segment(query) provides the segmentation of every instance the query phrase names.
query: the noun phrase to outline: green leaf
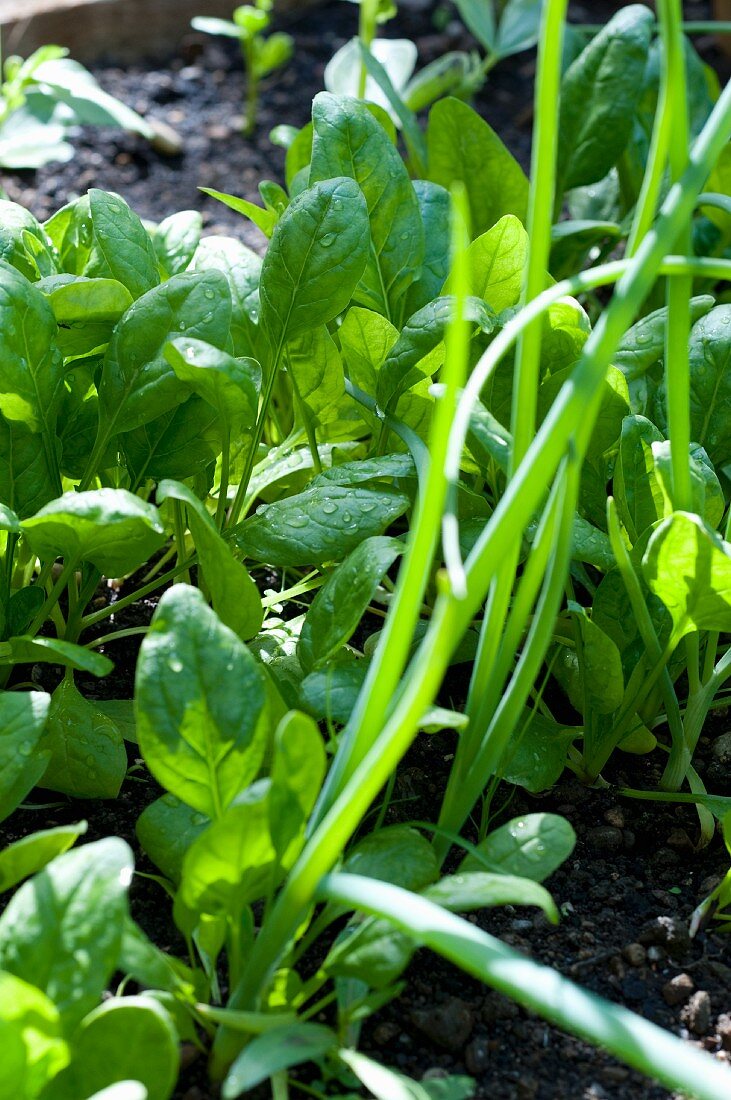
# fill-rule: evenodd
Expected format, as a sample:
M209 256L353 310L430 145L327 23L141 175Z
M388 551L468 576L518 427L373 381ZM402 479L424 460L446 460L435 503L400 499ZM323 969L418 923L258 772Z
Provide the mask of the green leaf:
M528 254L528 236L520 220L512 215L505 215L498 220L495 225L472 241L467 250L466 257L470 274L470 289L472 293L485 301L496 314L516 305L519 301ZM450 280L446 281L444 293L450 293Z
M635 110L640 96L654 21L654 14L644 5L632 4L621 9L591 41L569 68L562 81L558 149L559 180L557 193L601 180L618 161L630 138Z
M222 1093L223 1100L233 1100L278 1072L309 1061L318 1061L337 1046L337 1037L332 1030L320 1024L304 1022L293 1024L267 1032L254 1038L233 1064L223 1084Z
M112 720L83 698L70 679L64 679L53 692L46 730L40 744L41 749L50 753L50 759L39 786L78 798L116 798L126 775L127 757L122 734Z
M48 754L38 751L38 746L46 724L51 697L43 692L13 692L3 691L0 695L0 821L5 819L25 797L41 777L48 760Z
M185 486L177 482L165 480L158 485L157 494L158 502L170 498L182 501L186 506L189 528L198 554L199 564L209 590L213 607L221 622L244 640L254 637L262 627L263 609L258 589L244 565L233 557L230 546L219 533L212 518L201 501Z
M381 828L362 839L348 852L343 865L344 871L395 884L409 890L418 891L434 882L439 872L439 867L432 845L416 830L404 825L397 825Z
M219 272L211 271L179 274L146 293L133 304L116 327L105 356L99 390L99 404L102 423L115 432L129 431L153 419L184 401L189 392L180 382L164 355L164 348L170 339L183 333L189 338L199 338L218 346L226 344L231 320L231 299L227 281Z
M672 616L676 640L693 630L731 631L731 547L697 515L676 511L654 530L642 560L642 572L651 591L660 598Z
M160 282L155 253L148 234L137 215L133 213L126 202L118 195L92 188L89 192L90 232L90 251L82 273L90 277L115 279L126 287L135 300Z
M367 662L362 660L357 662L341 665L331 665L311 673L301 682L299 695L301 705L317 719L345 725L350 717L363 684L367 670Z
M146 1089L142 1083L134 1080L126 1080L128 1081L119 1082L94 1094L89 1100L148 1100L148 1094Z
M136 681L136 700L139 746L150 770L160 784L195 809L216 819L258 772L265 750L267 738L264 679L254 659L236 635L221 623L198 590L177 584L163 595L141 648Z
M656 475L652 444L663 442L663 436L653 423L641 416L630 416L623 420L619 451L614 471L613 490L619 517L627 531L631 544L635 543L640 535L665 514L663 489Z
M298 644L298 656L305 674L323 664L348 642L358 625L385 574L404 548L397 540L382 536L365 539L330 576L317 594L306 616Z
M200 187L201 192L215 199L236 212L247 218L262 231L267 238L271 237L278 220L276 214L269 210L240 197L206 187Z
M290 711L280 722L275 733L269 802L269 831L281 867L290 868L304 841L304 827L317 799L326 769L326 756L322 737L315 722L308 716L298 711Z
M132 699L95 699L94 704L97 710L101 712L111 719L118 728L126 741L136 745L137 741L136 726L134 712L134 705Z
M270 812L269 802L270 782L263 779L238 795L217 820L211 823L191 845L184 856L180 892L182 903L193 912L232 918L240 921L244 907L264 896L269 888L277 857L269 828Z
M155 999L142 995L110 998L87 1015L74 1034L72 1063L59 1077L54 1093L58 1100L73 1100L134 1077L146 1087L148 1100L170 1100L176 1083L179 1069L179 1057L177 1033L168 1013Z
M110 333L112 326L132 304L132 298L126 287L115 279L107 278L91 278L62 274L45 278L38 283L38 288L46 295L58 324L65 328L108 322Z
M528 181L521 167L488 124L469 106L454 98L446 98L436 103L430 112L427 134L429 179L449 190L456 182L462 182L467 192L472 233L477 236L489 229L505 214L513 214L524 223L527 215Z
M274 351L294 336L331 321L347 306L363 273L368 255L369 224L365 199L354 180L342 178L319 183L299 195L291 204L278 223L262 266L260 286L261 306L261 326Z
M0 200L0 259L34 283L41 276L51 274L57 270L53 247L49 242L43 228L32 214L19 204L5 200ZM2 159L2 148L7 126L3 126L0 138L0 159ZM31 237L33 241L33 248L31 252Z
M193 395L179 405L131 432L125 432L119 439L130 476L142 483L147 479L166 478L186 479L205 472L221 452L221 423L216 409L203 399Z
M40 1094L47 1083L54 1079L69 1061L69 1049L62 1036L61 1023L57 1008L47 996L33 985L9 973L0 972L0 1032L3 1044L3 1058L0 1067L0 1096L5 1100L32 1100ZM14 1047L18 1040L22 1054L14 1066Z
M172 214L159 223L152 236L152 242L159 267L167 278L180 273L188 268L200 243L202 228L202 218L200 212L193 210L186 210Z
M367 1089L378 1100L431 1100L430 1094L424 1086L355 1050L341 1049L338 1055Z
M491 53L495 51L496 39L496 26L494 5L482 3L482 0L455 0L455 5L463 21L472 34L481 44L487 52Z
M521 786L532 793L538 794L554 786L564 771L568 749L581 731L556 722L537 711L526 711L522 720L511 739L501 760L499 771L500 776L508 782Z
M69 491L22 523L23 531L34 553L44 560L51 561L60 556L67 562L89 562L107 577L120 577L132 571L147 560L165 542L165 533L156 508L126 490L105 488L83 492Z
M144 851L165 876L176 884L180 882L184 855L190 846L210 823L208 816L193 809L172 794L165 794L146 807L136 821L136 835Z
M58 1008L65 1029L70 1030L96 1005L115 968L121 943L123 919L127 910L127 891L133 872L133 857L129 846L119 838L107 838L61 855L17 891L0 918L0 968L30 982L48 995Z
M455 301L454 297L440 297L429 303L408 320L390 351L377 377L376 397L381 408L388 409L401 394L438 370L443 363L443 350L441 346L447 329L454 315ZM479 298L469 296L464 303L464 317L484 332L490 334L498 327L497 319L491 308Z
M253 359L237 359L203 341L191 338L177 338L168 343L164 350L165 355L179 379L191 386L194 391L216 409L220 419L232 434L254 425L258 409L258 395L260 387L260 369Z
M55 425L63 379L63 364L55 342L57 328L52 309L42 292L11 267L3 264L0 268L0 412L8 421L20 422L36 433L44 432L48 442L55 439Z
M296 411L312 418L315 426L321 427L338 420L345 393L345 377L340 353L326 326L321 326L297 337L288 343L285 353L286 368L292 380L297 399ZM304 405L304 409L297 408L299 401Z
M7 644L10 648L9 653L0 657L0 664L45 663L88 672L95 676L100 677L107 675L114 667L112 661L104 655L79 645L55 638L39 636L26 636L9 637Z
M459 874L489 870L542 882L547 878L570 856L576 841L574 830L565 818L549 813L535 813L516 818L492 832L478 846L480 857L470 854L460 863Z
M717 306L696 322L691 330L689 346L690 388L690 422L691 438L705 449L715 468L721 468L731 461L731 332L731 305L724 304ZM654 408L658 426L667 433L666 403L666 384L664 380L658 389Z
M612 639L583 610L570 602L569 607L573 617L576 636L576 647L565 649L566 662L561 670L560 678L574 707L589 722L588 713L611 715L621 706L624 696L624 677L620 651ZM579 646L582 656L579 660Z
M441 294L449 273L451 202L448 190L428 180L414 180L412 184L416 195L423 227L424 245L424 257L417 279L407 290L402 311L404 317L409 317Z
M29 429L26 424L19 421L12 422L0 416L0 498L6 506L13 508L22 518L32 514L55 497L59 492L57 478L51 456L43 445L42 437Z
M501 59L532 48L538 41L543 0L507 0L502 9L495 46L495 51Z
M380 534L408 508L410 501L406 495L394 489L330 484L312 484L304 492L259 508L256 514L233 529L233 537L240 553L276 567L318 565L343 558L367 538Z
M60 826L32 833L9 845L0 851L0 891L6 891L14 887L24 879L38 872L57 856L68 850L87 829L87 823L83 821L73 825Z
M417 196L403 161L386 133L363 103L324 92L315 97L312 114L314 130L310 185L337 177L349 177L358 184L365 199L370 223L370 248L364 271L353 296L359 303L389 318L396 316L398 304L406 291L419 275L424 254L424 234Z
M725 500L722 487L711 462L704 448L692 442L689 449L689 468L691 483L693 510L702 517L711 529L718 529L725 511ZM663 519L672 511L672 467L670 441L663 441L653 445L652 449L656 472L663 491L665 503Z
M259 308L259 282L262 262L259 256L236 239L226 237L204 237L194 255L190 269L199 272L214 270L224 275L228 283L233 305L230 334L233 345L233 354L237 356L251 355L255 349Z

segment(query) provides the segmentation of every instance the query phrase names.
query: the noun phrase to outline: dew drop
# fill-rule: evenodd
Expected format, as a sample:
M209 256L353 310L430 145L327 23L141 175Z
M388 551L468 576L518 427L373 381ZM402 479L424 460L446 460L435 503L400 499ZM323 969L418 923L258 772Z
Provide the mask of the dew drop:
M337 510L337 506L334 502L330 501L326 501L322 506L322 510L325 514L330 515L334 514Z
M205 298L209 300L213 300L214 296L214 292L212 289L208 288L204 291L204 294Z
M183 671L183 665L181 661L177 658L171 658L168 663L170 670L174 673L179 673Z
M292 515L287 518L287 524L291 527L300 529L306 527L309 521L307 515Z
M321 242L322 247L329 248L333 244L336 239L336 233L327 233L322 237Z
M30 756L33 746L30 741L23 741L19 747L19 751L22 756Z
M179 330L184 331L185 331L187 327L187 323L183 320L181 320L178 326Z

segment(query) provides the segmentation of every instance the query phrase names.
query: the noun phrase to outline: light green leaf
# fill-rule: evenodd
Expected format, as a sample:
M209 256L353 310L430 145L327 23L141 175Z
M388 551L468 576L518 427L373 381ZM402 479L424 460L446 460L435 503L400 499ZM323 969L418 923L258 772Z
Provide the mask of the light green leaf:
M116 279L126 287L135 300L159 283L156 256L149 237L137 215L133 213L121 196L92 188L89 192L90 231L91 235L89 255L82 273L87 276Z
M186 210L172 214L159 223L151 237L158 264L166 277L181 273L188 268L200 243L202 228L202 218L200 212L193 210Z
M83 492L69 491L22 523L23 531L34 553L44 560L51 561L60 556L68 562L89 562L107 577L120 577L132 571L148 559L165 541L165 533L156 508L126 490L105 488Z
M304 827L318 795L326 771L326 755L322 737L315 722L308 716L298 711L290 711L280 722L275 733L269 802L269 831L281 867L290 868L304 841Z
M87 824L84 820L74 825L60 826L36 832L22 838L0 850L0 891L5 891L14 887L24 879L40 871L47 863L73 846L77 839L87 831Z
M516 305L519 301L528 254L528 235L519 218L509 214L502 217L488 230L471 242L465 255L469 268L471 293L486 301L496 314ZM448 279L443 292L449 294L451 283Z
M0 821L5 819L25 797L38 781L46 767L48 756L45 752L39 752L38 746L46 724L51 697L43 692L13 692L3 691L0 695Z
M458 868L460 874L488 870L530 879L536 882L542 882L570 856L576 841L574 830L565 818L549 813L534 813L517 818L491 832L478 847L481 859L471 854L467 855Z
M55 439L55 426L63 378L63 364L55 342L57 327L52 309L42 292L13 268L2 263L0 267L0 412L9 421L24 423L32 432L43 432L49 441Z
M267 1032L255 1038L238 1057L229 1071L222 1088L223 1100L233 1100L278 1072L309 1061L318 1061L338 1045L335 1033L321 1024L305 1022L290 1025Z
M69 1049L62 1035L61 1022L57 1008L45 994L33 985L9 973L0 972L0 1032L3 1044L3 1057L0 1066L0 1096L5 1100L35 1100L49 1081L53 1080L69 1061ZM18 1039L22 1055L22 1070L14 1065L13 1052Z
M121 943L123 919L127 910L127 891L133 872L133 854L125 842L117 838L107 838L61 855L17 891L0 918L0 968L30 982L47 994L57 1007L65 1028L70 1030L95 1006L115 968Z
M141 648L136 681L136 703L139 745L149 769L159 782L193 808L216 819L258 772L265 750L267 737L264 678L252 656L235 634L227 628L207 606L201 592L186 585L176 585L163 595Z

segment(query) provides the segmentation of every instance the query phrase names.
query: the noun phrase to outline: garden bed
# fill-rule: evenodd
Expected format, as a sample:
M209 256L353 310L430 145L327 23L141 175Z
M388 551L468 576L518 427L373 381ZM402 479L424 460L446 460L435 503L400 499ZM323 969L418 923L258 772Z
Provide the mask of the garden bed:
M547 883L563 914L557 929L525 910L498 909L476 919L480 926L593 990L690 1039L726 1062L731 1060L731 960L724 937L704 930L691 942L686 932L693 909L727 868L728 859L719 837L703 852L693 852L698 829L693 807L650 806L565 781L544 796L514 795L508 815L545 810L566 815L580 838L574 855ZM28 207L41 220L90 186L119 192L140 216L155 222L184 207L201 211L207 232L232 234L260 252L265 241L251 224L197 190L200 185L255 199L260 180L281 180L285 154L268 140L269 131L281 122L300 127L309 119L311 98L321 89L324 64L354 30L354 8L337 2L289 22L297 44L293 63L266 83L255 137L241 137L242 74L235 50L190 34L167 65L98 65L93 69L102 86L143 114L171 125L183 139L181 155L165 159L137 136L80 131L75 160L31 173L6 173L2 181L8 197ZM596 1100L659 1100L669 1094L595 1049L558 1031L433 957L420 954L412 965L406 993L365 1026L361 1048L413 1077L468 1072L478 1080L477 1100L555 1100L558 1096ZM89 838L121 836L137 849L133 828L141 810L161 793L143 769L132 769L118 801L53 803L37 791L27 811L14 817L5 838L83 818L89 820ZM534 57L529 53L497 68L476 100L477 108L526 167L529 155ZM455 748L449 734L422 735L401 765L396 783L394 821L428 818ZM453 21L438 35L426 13L403 12L387 33L416 39L422 63L450 49L469 48L469 36ZM155 882L138 877L131 891L133 915L160 947L179 951L180 943ZM131 697L137 646L127 639L106 647L117 668L111 678L86 685L92 694ZM710 734L701 741L697 767L710 792L729 793L731 754L714 753ZM213 1100L202 1057L188 1047L175 1100ZM611 779L620 785L652 789L658 779L641 760L626 756ZM598 22L618 5L574 4L575 18ZM115 625L119 629L149 621L153 601L129 610ZM446 684L444 705L460 705L460 683ZM708 17L707 4L687 4L689 18ZM714 717L713 735L726 732L726 715ZM705 53L720 66L720 56L709 39ZM139 870L153 872L153 866L141 856Z

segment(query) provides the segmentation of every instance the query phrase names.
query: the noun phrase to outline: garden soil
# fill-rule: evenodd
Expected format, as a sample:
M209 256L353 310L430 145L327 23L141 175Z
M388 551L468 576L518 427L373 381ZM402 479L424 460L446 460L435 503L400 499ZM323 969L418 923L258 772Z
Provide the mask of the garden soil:
M731 940L708 929L689 939L691 912L729 866L720 838L700 853L694 850L699 830L693 807L642 803L566 781L541 797L500 788L494 806L496 824L523 812L562 812L575 827L579 839L572 857L547 883L563 915L557 928L531 910L508 907L469 917L506 942L586 986L702 1046L720 1059L731 1060ZM281 179L284 155L267 137L275 124L305 124L328 57L353 33L356 12L350 4L334 3L291 23L297 44L294 61L264 87L258 133L248 141L239 134L243 81L236 53L224 43L189 35L168 67L120 69L109 63L94 71L104 87L143 113L175 128L183 144L179 156L163 157L138 138L113 132L79 131L74 162L33 173L6 174L0 179L8 197L27 206L41 219L91 186L118 191L142 217L156 221L181 208L201 209L206 232L235 234L261 252L264 242L257 229L197 190L199 184L255 199L260 179ZM405 993L363 1028L362 1050L416 1079L468 1072L477 1080L476 1100L660 1100L671 1095L590 1046L566 1035L432 956L420 953L410 968ZM33 830L85 818L89 823L88 839L119 834L138 850L133 828L141 810L160 793L130 748L131 770L115 802L73 802L40 790L5 826L3 842ZM522 55L496 69L477 101L478 108L523 163L528 164L534 56ZM429 818L443 788L455 746L449 734L422 735L399 769L391 821ZM422 64L445 51L472 45L459 23L450 18L439 32L426 12L405 11L387 29L390 35L416 38ZM151 880L137 877L132 886L133 915L162 949L182 951L164 894ZM731 787L731 719L719 711L699 748L698 768L710 791L728 794ZM87 695L131 697L136 649L128 638L106 648L116 667L110 679L83 685ZM207 1082L205 1059L187 1047L175 1100L215 1100L217 1095ZM612 785L650 788L658 781L651 760L620 756ZM617 5L599 2L571 6L576 21L604 20ZM152 600L122 613L114 628L144 625L155 607ZM723 69L724 62L710 39L700 43L706 58ZM685 4L687 18L709 18L708 4ZM38 670L39 682L51 689L48 670ZM140 853L138 870L153 870ZM446 689L458 699L458 683Z

